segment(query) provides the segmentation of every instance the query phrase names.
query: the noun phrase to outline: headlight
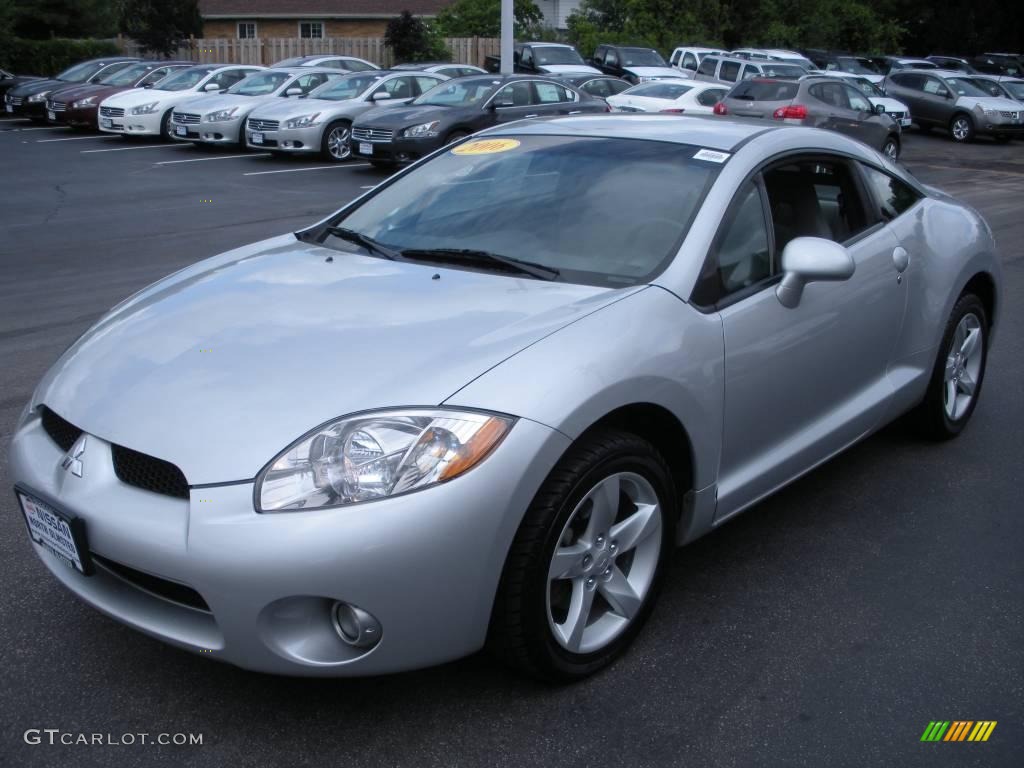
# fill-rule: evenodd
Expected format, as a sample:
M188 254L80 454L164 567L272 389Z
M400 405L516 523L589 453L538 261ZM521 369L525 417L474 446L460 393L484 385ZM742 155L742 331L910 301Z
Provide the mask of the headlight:
M72 108L80 108L88 106L94 103L96 97L90 97L73 102Z
M438 409L410 409L379 412L339 419L309 433L279 455L259 474L255 491L259 512L311 510L373 500L418 490L453 479L469 470L485 458L507 433L514 422L512 418L483 413Z
M434 137L438 135L438 129L440 126L440 121L432 121L432 122L421 124L404 129L402 133L405 137L415 138L430 137Z
M232 119L238 108L234 106L233 108L222 110L206 115L203 119L207 122L212 122L227 121Z
M306 115L290 119L285 122L285 127L289 129L303 128L315 125L315 121L319 114L320 113L314 113L312 114Z
M156 111L159 105L158 100L153 102L131 108L130 113L133 115L150 114Z
M28 97L28 102L38 102L45 101L50 91L44 91L39 93L34 94Z

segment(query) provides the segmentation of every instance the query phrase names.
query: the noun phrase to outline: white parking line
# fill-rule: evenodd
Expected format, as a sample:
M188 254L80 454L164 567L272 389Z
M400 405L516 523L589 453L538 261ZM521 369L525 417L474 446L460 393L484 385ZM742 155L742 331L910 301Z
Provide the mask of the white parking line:
M11 132L25 132L29 131L50 130L57 130L64 131L69 130L65 127L61 126L44 126L40 127L22 128L11 129Z
M85 150L79 152L81 153L92 153L105 152L124 151L148 149L161 148L175 146L185 148L182 144L176 143L160 144L156 144L140 146L124 147L108 149L103 149Z
M27 119L28 118L2 118L4 119L0 119L0 122L21 122Z
M331 169L337 169L370 167L371 163L363 163L361 164L339 165L322 166L268 171L243 173L246 176L285 173Z
M75 136L77 137L60 138L54 139L38 140L34 143L44 143L80 140L103 139L103 140L120 138L116 136Z
M245 154L240 154L224 156L208 157L183 160L169 161L165 161L154 163L158 165L189 163L237 158L250 157L268 157L272 153L247 153Z

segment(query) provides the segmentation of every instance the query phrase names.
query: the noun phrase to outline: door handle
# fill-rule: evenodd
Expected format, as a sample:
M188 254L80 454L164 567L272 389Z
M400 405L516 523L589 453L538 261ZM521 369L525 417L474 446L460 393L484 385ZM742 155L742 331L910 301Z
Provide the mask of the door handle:
M526 117L524 118L533 118L538 117L538 114L529 114L524 116Z
M897 272L902 273L906 270L909 264L909 253L902 247L899 246L894 249L892 254L893 262Z

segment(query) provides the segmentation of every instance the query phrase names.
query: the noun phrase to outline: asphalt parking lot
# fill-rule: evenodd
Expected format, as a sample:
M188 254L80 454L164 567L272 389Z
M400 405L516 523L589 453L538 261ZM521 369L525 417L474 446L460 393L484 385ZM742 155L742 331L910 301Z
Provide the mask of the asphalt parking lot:
M921 443L898 422L676 555L655 614L630 652L615 666L579 685L556 689L511 675L483 655L425 671L365 680L282 679L245 672L170 648L121 626L77 601L53 579L31 551L13 493L0 492L0 722L0 765L236 766L344 764L348 766L1017 766L1024 751L1024 526L1021 477L1024 431L1024 142L957 146L937 135L908 134L903 161L922 179L973 205L986 216L1002 248L1006 273L1004 310L979 407L962 438L942 445ZM312 222L379 182L384 175L368 167L203 151L187 146L137 143L0 121L0 489L8 488L6 445L18 415L47 366L103 311L151 281L204 257ZM202 733L202 746L57 746L25 744L23 733L32 728L110 734ZM935 719L999 721L987 743L920 743L926 724Z

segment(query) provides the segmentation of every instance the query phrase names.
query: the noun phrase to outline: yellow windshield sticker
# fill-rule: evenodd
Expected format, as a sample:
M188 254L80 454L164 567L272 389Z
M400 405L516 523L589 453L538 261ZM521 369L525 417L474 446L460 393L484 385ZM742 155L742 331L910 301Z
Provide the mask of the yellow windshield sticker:
M520 141L513 139L482 139L469 142L458 146L453 149L452 153L458 155L477 155L498 153L512 150L520 146Z

